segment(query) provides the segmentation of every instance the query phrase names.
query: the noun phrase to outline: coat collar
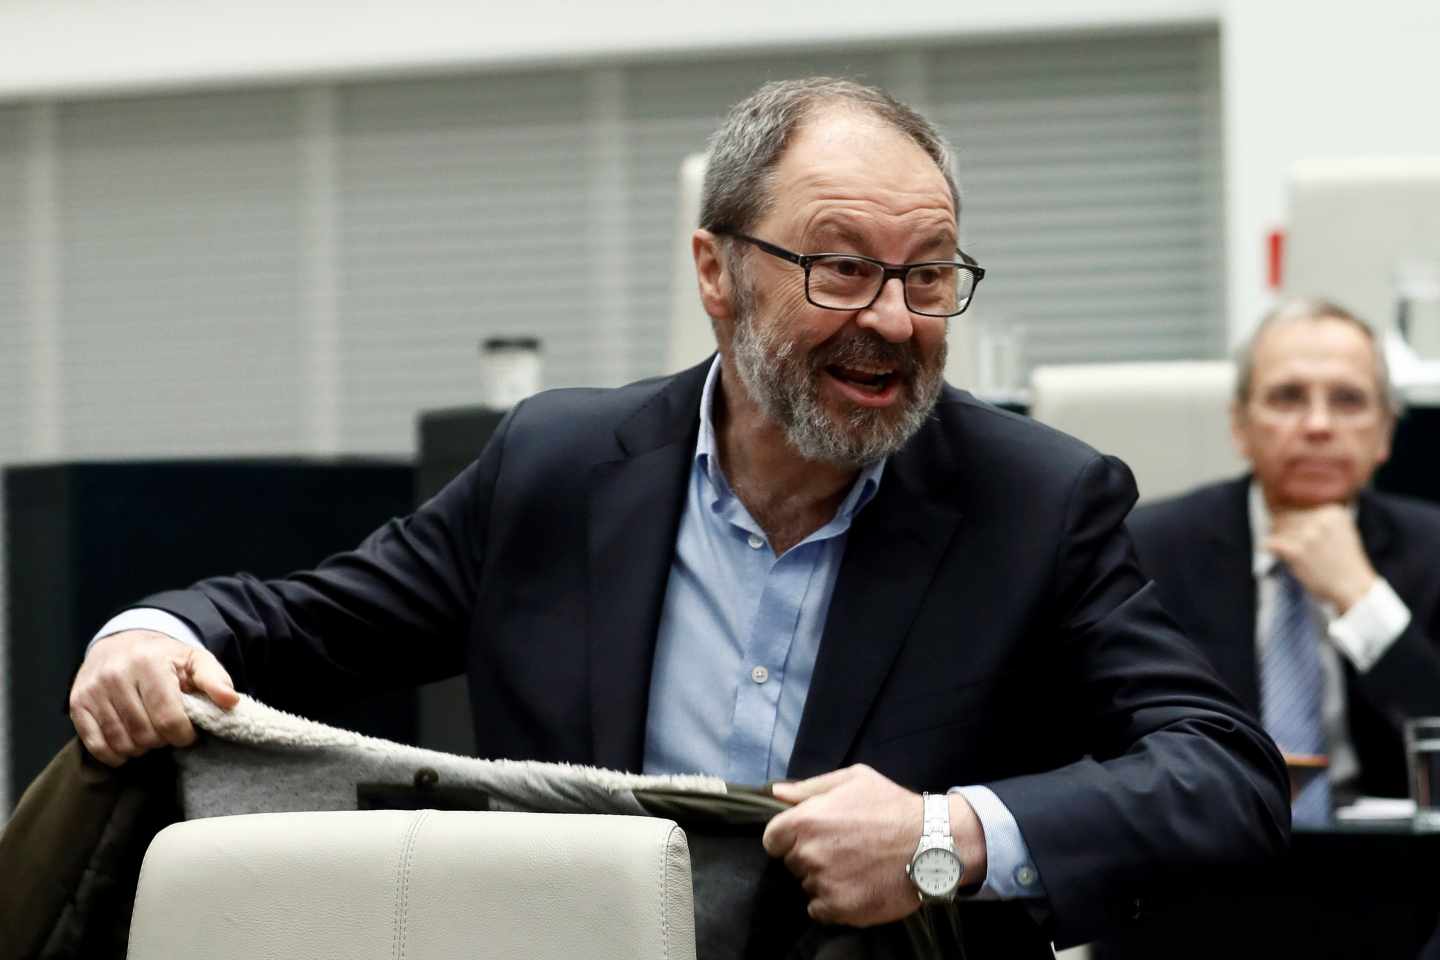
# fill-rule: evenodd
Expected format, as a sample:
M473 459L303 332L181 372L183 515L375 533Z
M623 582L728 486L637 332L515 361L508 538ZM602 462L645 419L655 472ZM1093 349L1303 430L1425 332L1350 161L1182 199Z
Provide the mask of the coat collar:
M696 441L700 397L709 365L708 361L675 376L615 430L620 456L592 467L588 512L590 697L593 758L596 765L619 770L640 771L643 762L644 728L657 631L685 497L685 483Z
M1364 546L1372 564L1378 566L1389 554L1395 532L1392 517L1378 502L1376 495L1370 488L1361 490L1357 496L1357 523Z
M1232 682L1236 696L1251 709L1258 711L1261 702L1255 648L1257 597L1254 572L1254 552L1249 511L1250 474L1214 487L1215 501L1197 506L1196 515L1204 518L1203 533L1198 546L1204 555L1195 557L1189 567L1191 574L1209 582L1190 585L1191 596L1221 598L1219 603L1200 604L1194 615L1210 620L1209 635L1215 639L1209 651L1215 660L1218 673ZM1171 548L1183 551L1185 545L1176 543Z

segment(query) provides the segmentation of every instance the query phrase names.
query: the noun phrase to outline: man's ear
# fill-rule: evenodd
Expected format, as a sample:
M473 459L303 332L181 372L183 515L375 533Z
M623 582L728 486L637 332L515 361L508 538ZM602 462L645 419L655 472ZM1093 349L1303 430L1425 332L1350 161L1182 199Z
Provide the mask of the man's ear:
M1230 425L1232 440L1239 455L1248 462L1253 463L1248 434L1248 423L1247 414L1242 404L1238 401L1233 401L1230 407Z
M703 308L716 325L718 335L721 330L728 331L733 317L732 297L733 293L733 279L729 270L717 236L706 229L697 229L692 236L692 254L694 259L699 293Z
M1394 431L1396 424L1396 415L1387 408L1386 413L1386 422L1382 429L1381 445L1377 455L1376 468L1388 461L1391 454Z

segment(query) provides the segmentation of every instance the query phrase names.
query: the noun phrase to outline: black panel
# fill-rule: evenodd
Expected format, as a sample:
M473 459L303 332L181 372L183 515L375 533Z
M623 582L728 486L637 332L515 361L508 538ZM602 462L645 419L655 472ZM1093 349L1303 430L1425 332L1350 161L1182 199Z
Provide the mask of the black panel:
M1440 407L1426 406L1408 409L1396 425L1390 460L1376 472L1375 488L1389 492L1413 496L1440 503Z
M1367 960L1410 960L1437 956L1421 950L1427 941L1440 948L1440 889L1435 882L1435 865L1440 857L1440 834L1412 833L1408 822L1338 825L1324 830L1296 830L1288 853L1264 866L1190 876L1203 887L1190 896L1152 904L1123 932L1092 948L1096 960L1215 960L1269 960L1275 958L1363 958Z
M505 411L482 407L466 407L423 412L419 419L419 459L416 475L416 490L418 501L422 502L432 496L477 458L503 418Z
M315 461L265 460L82 463L7 468L4 472L8 551L9 662L4 671L9 685L12 785L17 796L72 733L65 706L69 685L91 635L109 616L145 595L210 576L244 570L266 578L313 566L327 555L354 546L384 521L412 510L415 473L408 462L365 460ZM376 736L411 743L416 741L416 695L406 692L315 717Z

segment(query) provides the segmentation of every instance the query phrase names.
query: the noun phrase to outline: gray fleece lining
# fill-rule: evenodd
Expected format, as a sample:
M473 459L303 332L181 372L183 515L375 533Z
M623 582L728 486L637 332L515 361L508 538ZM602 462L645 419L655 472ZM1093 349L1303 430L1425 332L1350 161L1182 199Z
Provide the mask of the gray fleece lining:
M645 815L632 791L659 787L711 795L726 793L724 780L704 775L655 776L628 774L593 767L528 761L478 759L402 745L303 719L242 695L239 705L226 712L202 698L184 695L186 713L207 734L196 748L175 752L181 772L183 806L187 819L255 812L355 809L357 783L411 784L420 768L438 773L438 785L474 790L490 796L492 809Z

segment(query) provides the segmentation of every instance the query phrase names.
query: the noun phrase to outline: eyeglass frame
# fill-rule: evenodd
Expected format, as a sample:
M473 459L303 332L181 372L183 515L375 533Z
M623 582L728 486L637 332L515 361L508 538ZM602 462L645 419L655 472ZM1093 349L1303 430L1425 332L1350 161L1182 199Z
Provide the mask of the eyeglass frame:
M1247 406L1254 406L1255 412L1250 415L1276 423L1290 423L1304 420L1311 415L1315 405L1305 386L1288 382L1273 385L1268 391L1256 391L1247 401ZM1353 391L1355 397L1363 400L1364 406L1347 409L1343 402L1337 402L1334 388L1330 388L1326 396L1319 398L1326 417L1338 423L1360 427L1369 427L1372 416L1377 421L1384 421L1390 413L1381 395L1358 387L1342 386L1342 390ZM1296 403L1288 407L1283 400L1272 395L1281 391L1296 391L1289 399ZM1308 395L1302 398L1298 394L1303 392Z
M870 308L882 294L886 283L893 278L900 279L903 299L907 310L917 315L938 318L951 318L963 314L969 307L980 283L987 273L974 259L957 247L956 252L961 260L933 260L902 264L892 264L869 256L838 252L799 254L772 243L726 227L713 227L709 229L712 234L732 237L749 243L767 254L802 267L805 274L805 293L807 302L821 309L840 311L856 311ZM810 294L810 278L812 265L820 259L839 257L867 262L882 268L881 281L870 301L860 306L838 307L817 303ZM974 278L974 285L963 306L953 313L943 314L927 313L916 310L910 305L905 279L912 269L943 264L956 266L969 270Z

